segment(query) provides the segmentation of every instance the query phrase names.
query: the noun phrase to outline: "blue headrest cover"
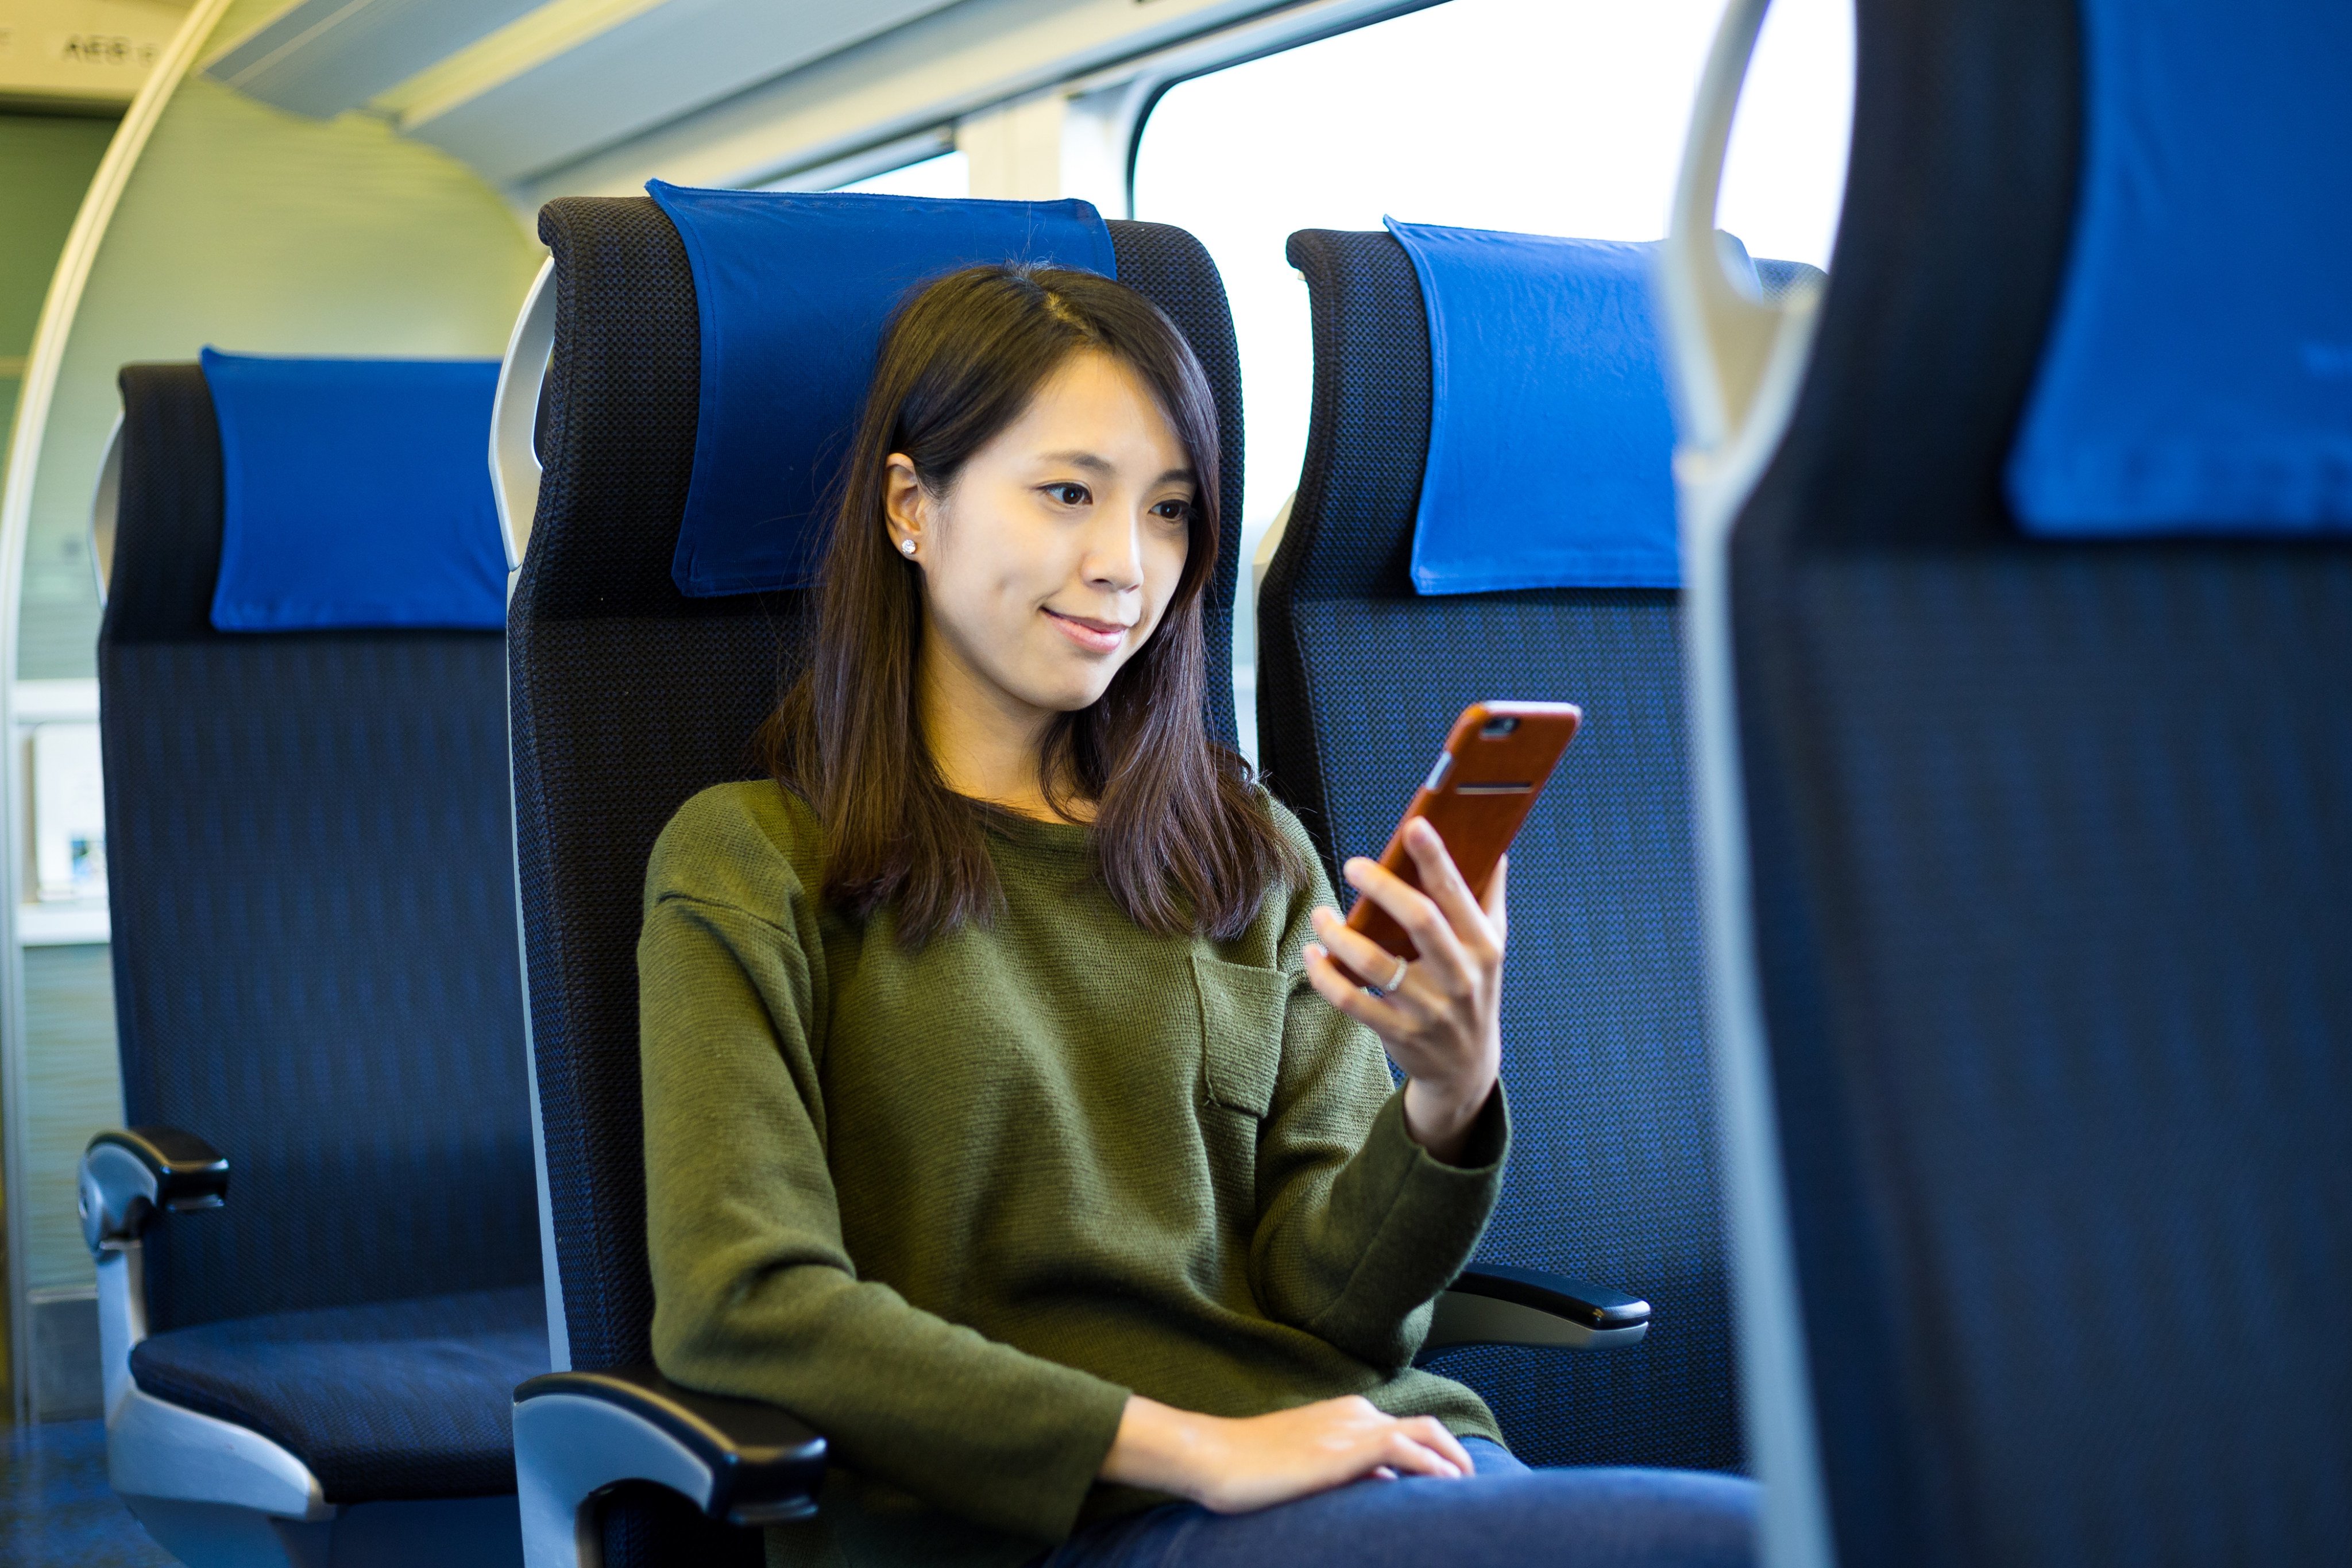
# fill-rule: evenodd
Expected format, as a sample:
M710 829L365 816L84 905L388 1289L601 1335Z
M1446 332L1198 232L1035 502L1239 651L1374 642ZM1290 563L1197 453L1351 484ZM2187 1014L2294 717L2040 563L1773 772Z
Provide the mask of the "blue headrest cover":
M506 559L487 459L499 361L307 359L222 353L207 346L199 357L219 426L224 482L223 543L210 619L216 630L244 632L398 627L502 629L505 624Z
M1679 587L1680 569L1672 459L1675 434L1651 288L1655 246L1552 237L1402 223L1385 220L1415 265L1429 319L1433 383L1431 433L1410 563L1414 587L1425 595L1554 587Z
M2352 6L2344 0L2082 0L2086 68L2082 177L2068 277L2007 476L2012 507L2026 531L2047 536L2320 532L2352 529Z
M701 333L698 420L693 468L671 574L682 594L707 597L806 584L821 552L829 489L862 410L884 326L891 311L921 283L968 265L1022 260L1116 276L1109 233L1092 205L1077 200L1035 203L937 199L847 193L772 193L677 188L656 181L646 187L683 238L697 291Z

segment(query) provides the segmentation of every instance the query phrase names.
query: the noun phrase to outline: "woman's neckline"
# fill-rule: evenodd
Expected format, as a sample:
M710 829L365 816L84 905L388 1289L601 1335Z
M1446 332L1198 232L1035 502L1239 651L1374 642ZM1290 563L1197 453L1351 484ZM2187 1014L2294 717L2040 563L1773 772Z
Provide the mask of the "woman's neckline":
M982 821L991 831L1016 844L1041 848L1084 851L1087 847L1091 826L1087 824L1057 819L1050 820L1032 816L999 804L965 796L980 812Z

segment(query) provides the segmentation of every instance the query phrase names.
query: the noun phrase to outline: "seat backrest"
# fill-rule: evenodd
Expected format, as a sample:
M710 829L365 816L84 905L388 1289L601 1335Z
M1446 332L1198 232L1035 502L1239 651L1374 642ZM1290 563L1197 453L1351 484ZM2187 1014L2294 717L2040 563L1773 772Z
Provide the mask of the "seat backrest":
M800 659L814 596L805 589L690 599L678 591L671 570L697 449L700 331L692 271L677 231L650 199L568 197L542 208L540 232L553 252L557 320L540 405L538 447L543 468L530 542L509 610L515 814L536 1085L562 1309L560 1361L583 1369L650 1363L653 1297L646 1248L635 950L646 867L655 837L683 801L712 784L759 775L750 740ZM1238 356L1222 283L1205 250L1187 233L1163 225L1109 223L1118 276L1160 306L1193 346L1217 400L1223 456L1220 515L1235 520L1244 481ZM609 1568L757 1552L757 1543L717 1540L670 1500L641 1495L605 1508L602 1530ZM1204 604L1210 732L1230 743L1234 733L1228 649L1239 534L1226 526Z
M1511 960L1505 993L1505 1070L1517 1117L1511 1171L1480 1258L1620 1284L1654 1302L1654 1328L1636 1349L1586 1356L1492 1347L1445 1353L1433 1363L1473 1384L1496 1409L1516 1449L1533 1462L1733 1467L1739 1459L1703 1011L1675 592L1661 589L1548 589L1423 597L1408 574L1432 416L1431 341L1423 293L1408 254L1390 234L1308 231L1292 236L1288 258L1307 278L1316 351L1310 433L1299 489L1259 602L1259 742L1271 785L1307 822L1333 872L1348 855L1377 855L1456 713L1476 699L1564 700L1582 704L1587 722L1514 847L1510 874Z
M196 364L126 367L121 489L110 587L98 647L117 1017L127 1119L196 1132L228 1154L234 1177L226 1208L179 1216L148 1233L145 1271L151 1327L160 1330L263 1312L536 1283L540 1271L507 795L502 637L495 631L394 630L220 633L210 620L225 529L222 447L212 395Z
M635 949L646 860L656 834L685 799L712 784L758 775L749 742L798 660L811 601L804 589L696 599L680 595L670 572L696 449L700 330L692 272L677 230L649 199L567 198L543 208L541 233L554 253L557 322L543 391L542 479L526 558L510 604L511 704L522 902L537 1083L571 1364L585 1369L649 1363L653 1296L646 1253ZM1221 514L1234 519L1242 491L1242 437L1236 347L1221 282L1204 249L1185 232L1163 226L1111 222L1118 277L1158 303L1192 344L1217 399L1223 449ZM1226 527L1207 595L1211 733L1231 742L1230 615L1239 538Z
M1795 1323L1792 1398L1809 1398L1817 1438L1759 1455L1769 1479L1817 1470L1820 1534L1792 1528L1788 1563L2341 1563L2352 1550L2352 1344L2336 1320L2352 1284L2352 743L2351 401L2320 348L2352 342L2344 94L2352 16L2326 0L2047 5L2011 0L1863 0L1853 161L1836 264L1787 432L1729 532L1727 599L1737 747L1707 764L1744 782L1741 921L1759 995L1756 1096L1725 1102L1734 1127L1776 1128L1786 1228L1756 1256L1793 1265L1796 1310L1754 1320L1759 1344ZM2148 521L2094 510L2101 540L2063 539L2011 496L2020 432L2065 363L2068 321L2191 253L2196 291L2161 289L2094 353L2197 363L2197 385L2157 388L2181 453L2212 417L2238 426L2273 479L2300 461L2256 399L2310 363L2303 408L2335 430L2335 519L2281 532L2233 505ZM2293 299L2306 308L2298 343L2213 326ZM2219 159L2248 116L2282 129L2268 156ZM2102 103L2096 95L2155 80L2181 102ZM2163 463L2103 470L2094 451L2077 479L2164 479ZM2102 421L2147 413L2122 385L2090 412ZM2115 222L2181 231L2115 243Z

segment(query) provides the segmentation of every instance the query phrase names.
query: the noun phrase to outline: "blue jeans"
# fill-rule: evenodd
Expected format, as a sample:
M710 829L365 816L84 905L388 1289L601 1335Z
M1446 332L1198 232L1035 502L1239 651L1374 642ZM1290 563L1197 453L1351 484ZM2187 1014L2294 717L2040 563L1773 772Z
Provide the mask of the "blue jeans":
M1218 1515L1192 1504L1173 1504L1086 1528L1041 1561L1037 1568L1752 1568L1759 1490L1749 1479L1715 1473L1633 1468L1528 1468L1495 1444L1469 1438L1475 1475L1457 1479L1367 1480L1249 1514Z

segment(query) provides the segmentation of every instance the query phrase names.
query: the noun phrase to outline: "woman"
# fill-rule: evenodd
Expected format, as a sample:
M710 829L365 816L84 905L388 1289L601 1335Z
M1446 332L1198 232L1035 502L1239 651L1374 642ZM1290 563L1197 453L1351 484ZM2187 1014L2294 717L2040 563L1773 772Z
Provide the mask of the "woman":
M1508 1457L1489 1411L1467 1388L1410 1365L1434 1297L1470 1256L1498 1191L1508 1129L1498 1072L1505 878L1479 903L1426 828L1410 843L1432 897L1360 859L1346 879L1402 921L1423 955L1408 965L1343 927L1303 831L1202 729L1202 589L1216 552L1216 425L1202 372L1172 326L1132 290L1088 273L983 267L935 282L893 321L847 463L811 661L765 734L775 780L713 788L682 807L653 853L640 952L650 1242L658 1363L684 1384L775 1401L827 1434L835 1461L815 1521L771 1533L771 1560L802 1563L1372 1563L1391 1548L1457 1563L1744 1561L1751 1500L1744 1481L1636 1472L1529 1472Z

